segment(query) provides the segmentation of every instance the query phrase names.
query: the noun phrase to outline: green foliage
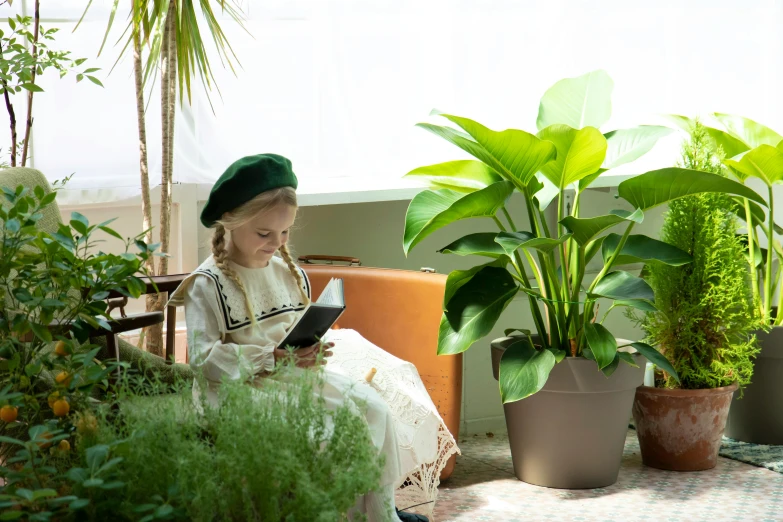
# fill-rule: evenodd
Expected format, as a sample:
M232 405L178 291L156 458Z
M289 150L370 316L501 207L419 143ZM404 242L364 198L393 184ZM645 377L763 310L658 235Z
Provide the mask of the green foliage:
M452 272L447 280L439 335L438 354L462 353L491 332L508 304L520 292L526 294L541 347L525 341L506 351L500 362L500 393L506 403L535 394L544 385L553 366L567 356L590 357L608 377L622 360L632 364L633 358L622 356L612 334L596 321L598 299L607 298L614 301L609 311L621 306L652 310L653 291L645 281L618 268L621 264L640 261L679 266L690 262L690 256L680 249L645 236L630 234L634 226L644 220L644 211L680 198L709 191L748 198L757 207L765 204L763 198L744 185L713 173L684 168L663 168L624 180L618 187L619 197L631 206L631 210L615 209L602 216L580 217L580 194L607 171L642 157L670 129L648 126L603 132L597 128L610 119L613 83L605 71L595 71L579 77L564 79L552 86L541 99L536 134L514 129L495 131L467 118L437 112L454 127L423 123L418 125L472 155L477 161L447 162L411 170L406 176L427 182L430 188L414 196L407 211L402 245L406 255L432 233L462 219L490 218L497 230L467 235L438 250L443 254L476 255L495 259L491 263ZM505 205L515 192L525 204L527 230L521 229ZM600 250L604 268L591 280L586 277L586 265ZM551 216L544 212L554 197L557 202L557 226L550 227ZM638 351L647 350L646 344L629 344ZM624 227L615 234L609 231L617 226Z
M680 377L680 387L688 389L715 388L738 382L741 386L749 383L753 369L752 360L758 352L757 342L752 332L760 326L751 291L743 238L739 235L736 217L731 211L732 201L728 195L709 193L685 197L671 202L662 229L662 240L690 254L694 261L681 267L661 264L647 264L644 277L655 291L655 303L660 312L646 313L641 324L652 344L659 345ZM683 148L682 165L687 168L724 175L719 157L704 127L697 123L690 140ZM677 387L677 383L668 376L665 387Z
M373 444L363 418L346 405L330 412L316 391L322 385L322 373L300 371L282 364L275 377L265 379L259 388L235 380L222 383L220 408L212 408L203 399L195 406L188 383L179 382L171 388L144 377L126 377L112 389L112 399L76 416L69 431L40 426L31 428L27 441L9 439L16 448L7 468L0 466L0 476L8 482L0 491L0 506L33 520L147 521L156 520L208 521L340 520L354 505L358 496L376 488L384 464ZM76 448L68 453L56 448L60 440L69 440Z

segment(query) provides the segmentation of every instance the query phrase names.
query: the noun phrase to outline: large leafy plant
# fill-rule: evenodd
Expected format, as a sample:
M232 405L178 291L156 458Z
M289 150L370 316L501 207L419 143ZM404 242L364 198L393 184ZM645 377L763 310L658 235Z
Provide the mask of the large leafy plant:
M663 387L680 387L686 389L716 388L737 383L741 386L749 384L753 371L753 357L759 352L754 331L759 328L760 317L754 310L747 265L743 255L746 249L742 237L738 235L738 222L731 210L734 203L729 195L705 193L682 198L670 203L661 233L661 239L691 254L694 261L681 267L650 263L645 269L645 278L654 290L658 312L647 312L641 323L651 344L659 345L679 375L680 383L670 376L662 376ZM697 123L693 129L691 139L683 145L682 163L684 167L725 175L721 160L703 126Z
M752 178L760 180L767 189L768 213L751 199L744 197L733 198L732 207L736 214L746 223L747 247L747 259L750 267L753 297L759 313L765 325L778 326L783 324L783 314L773 314L773 308L783 309L783 293L779 292L783 273L781 269L783 258L783 249L777 238L783 231L774 221L774 185L783 183L783 137L771 128L745 117L721 113L713 113L717 127L704 126L713 145L721 150L725 158L723 162L736 179L745 184ZM692 132L694 121L686 116L673 115L671 120L688 132ZM768 247L762 248L759 242L759 237L765 237ZM778 300L774 301L774 294L778 292ZM777 259L777 269L772 269Z
M431 187L414 197L406 214L403 244L406 254L432 232L460 220L481 217L493 220L497 230L467 235L441 249L442 253L485 256L492 261L448 275L437 351L441 354L461 353L490 332L506 307L519 292L526 293L538 337L536 346L528 334L507 348L500 362L500 391L504 403L524 399L542 388L555 364L569 356L590 358L608 376L623 362L635 364L632 354L618 350L617 341L596 316L596 302L603 297L613 301L612 307L629 307L653 311L654 292L644 280L616 267L627 262L682 264L690 262L688 254L656 239L630 233L650 209L688 195L712 191L738 195L764 206L763 198L744 185L711 173L679 168L663 168L620 182L619 195L633 210L618 209L597 217L581 217L579 199L584 190L607 171L637 159L650 150L667 129L651 125L605 132L598 130L610 119L612 82L604 71L595 71L579 77L562 80L549 89L540 101L536 134L516 129L494 131L466 117L437 113L455 126L419 125L471 154L476 160L460 160L419 168L406 175L427 181ZM513 192L523 196L529 230L518 228L506 204ZM630 345L649 359L676 376L669 363L652 346L637 342ZM604 266L592 280L585 279L585 267L590 260L600 254ZM545 210L555 198L557 223L549 225ZM570 210L566 208L566 194L571 189L575 196ZM609 232L616 224L625 227L620 234Z

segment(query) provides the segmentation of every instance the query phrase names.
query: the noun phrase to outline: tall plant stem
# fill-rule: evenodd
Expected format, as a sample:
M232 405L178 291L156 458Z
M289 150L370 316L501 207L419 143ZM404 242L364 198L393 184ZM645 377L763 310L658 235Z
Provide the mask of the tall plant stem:
M748 241L749 255L750 273L752 285L752 295L754 306L765 320L763 306L761 300L758 276L758 271L756 267L755 231L755 227L749 201L745 198L744 203L746 217Z
M29 142L31 130L33 123L32 117L33 101L33 91L29 90L27 94L28 103L27 106L27 112L25 124L25 131L21 162L22 167L26 166L26 162L29 148ZM32 55L34 62L31 75L30 84L34 84L35 82L37 68L35 64L37 63L37 45L39 37L40 17L40 0L35 0L34 15L34 37L33 42Z
M771 184L768 188L769 199L768 224L768 237L769 243L767 249L767 257L765 269L765 282L766 284L764 300L764 317L767 318L771 317L771 306L773 289L772 268L772 260L774 247L773 243L774 239L774 196Z
M546 331L543 319L536 298L525 291L527 294L537 331L542 338L542 342L546 342ZM515 277L527 290L532 290L529 279L525 269L523 261L518 250L514 252L514 259L512 263L518 273L519 277ZM507 219L512 230L516 229L514 222L510 214L504 206L502 210ZM497 216L492 216L501 231L507 231Z

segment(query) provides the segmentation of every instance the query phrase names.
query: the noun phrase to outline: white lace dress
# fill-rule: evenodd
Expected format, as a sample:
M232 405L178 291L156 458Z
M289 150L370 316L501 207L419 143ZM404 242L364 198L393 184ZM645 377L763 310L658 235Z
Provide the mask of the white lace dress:
M363 400L381 398L390 411L392 429L370 425L371 434L386 458L385 480L396 485L396 504L401 510L422 503L415 511L431 515L437 495L440 473L451 456L458 452L456 442L446 427L413 365L394 356L374 345L352 330L332 330L327 335L327 340L335 343L334 354L327 362L325 375L332 401L341 402L346 394L361 393ZM222 377L238 378L243 370L257 375L274 369L274 350L305 309L299 290L285 263L275 256L266 268L250 269L231 264L245 286L259 327L252 328L243 296L233 281L224 276L210 256L171 296L171 304L184 305L188 331L188 350L191 364L202 369L209 382L208 399L217 401L217 388ZM302 270L304 289L310 297L310 283ZM373 367L377 372L369 385L364 378ZM381 447L390 443L393 438L395 449Z

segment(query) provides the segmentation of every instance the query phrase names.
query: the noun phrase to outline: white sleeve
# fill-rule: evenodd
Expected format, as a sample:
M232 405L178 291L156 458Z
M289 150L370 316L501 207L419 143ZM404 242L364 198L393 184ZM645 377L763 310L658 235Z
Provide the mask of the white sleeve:
M196 277L187 289L184 298L188 348L190 364L196 370L202 370L208 380L218 382L225 376L233 380L274 370L274 353L275 345L264 346L230 343L224 343L217 298L215 283L207 277Z

